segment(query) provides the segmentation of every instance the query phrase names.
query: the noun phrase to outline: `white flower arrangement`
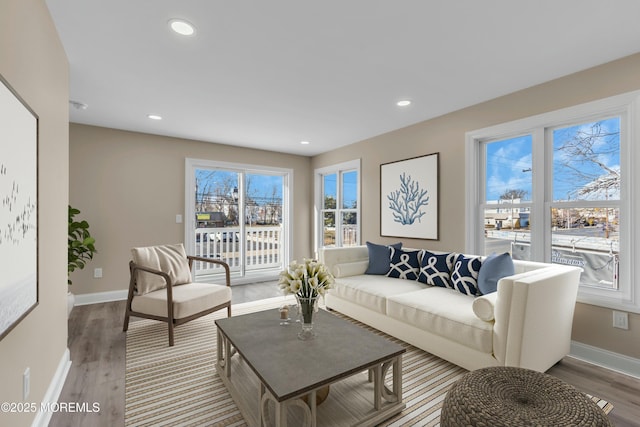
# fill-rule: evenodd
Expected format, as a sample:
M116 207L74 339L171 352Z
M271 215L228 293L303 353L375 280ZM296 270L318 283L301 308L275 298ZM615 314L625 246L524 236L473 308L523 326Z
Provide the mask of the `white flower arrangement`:
M301 298L307 298L320 296L324 296L334 283L334 278L325 265L312 259L304 259L304 263L299 263L292 261L286 269L280 273L278 285L285 294L294 294Z

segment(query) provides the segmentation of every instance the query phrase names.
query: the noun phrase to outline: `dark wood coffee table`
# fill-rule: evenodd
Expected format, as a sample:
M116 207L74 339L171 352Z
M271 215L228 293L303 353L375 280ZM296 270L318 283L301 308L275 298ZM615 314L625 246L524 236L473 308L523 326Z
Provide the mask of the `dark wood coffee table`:
M313 321L317 337L310 341L301 341L296 337L301 325L294 323L281 327L278 310L268 310L249 314L216 320L218 331L217 358L216 369L250 427L268 425L274 417L276 426L286 426L288 418L292 425L352 425L373 426L406 408L402 398L402 358L405 348L363 328L320 309ZM316 392L329 384L333 384L329 397L318 411L316 404ZM384 381L390 368L391 383L389 388ZM273 417L269 416L269 410L275 408ZM366 371L369 376L358 374ZM301 399L307 395L307 403ZM240 357L233 357L236 351Z

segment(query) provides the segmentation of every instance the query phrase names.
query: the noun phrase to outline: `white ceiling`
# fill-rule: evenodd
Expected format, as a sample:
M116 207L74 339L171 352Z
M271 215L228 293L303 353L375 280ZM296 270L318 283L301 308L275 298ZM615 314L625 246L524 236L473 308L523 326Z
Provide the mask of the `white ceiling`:
M88 104L87 110L69 109L72 122L305 155L318 154L640 51L640 0L452 0L326 0L314 2L299 0L46 0L70 62L70 99ZM169 31L168 22L172 18L185 18L197 27L196 37L185 37ZM414 101L409 107L399 108L394 104L403 98ZM147 114L161 114L163 121L148 120ZM303 139L312 142L306 146L299 144Z

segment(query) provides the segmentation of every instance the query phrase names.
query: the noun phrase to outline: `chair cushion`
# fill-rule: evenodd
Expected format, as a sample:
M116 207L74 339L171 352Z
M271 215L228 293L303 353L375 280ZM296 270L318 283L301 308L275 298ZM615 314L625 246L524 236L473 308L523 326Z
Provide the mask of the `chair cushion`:
M164 245L145 247L133 248L132 253L133 261L138 265L158 270L168 274L174 285L179 285L192 282L187 256L183 244L174 244L172 245ZM138 295L143 295L159 289L163 289L166 285L164 278L158 275L146 272L138 271L136 279L136 290Z
M222 285L203 283L189 283L181 286L173 287L173 307L175 319L181 319L231 301L232 292L230 287ZM134 296L132 303L132 310L138 312L160 316L167 317L167 293L166 289L161 289L139 296Z

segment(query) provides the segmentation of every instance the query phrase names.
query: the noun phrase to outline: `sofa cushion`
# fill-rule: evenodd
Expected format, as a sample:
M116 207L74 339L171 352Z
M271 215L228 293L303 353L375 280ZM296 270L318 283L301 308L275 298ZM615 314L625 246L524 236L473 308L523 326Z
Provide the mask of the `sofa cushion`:
M515 274L514 265L513 261L509 253L504 253L502 254L492 254L482 261L482 264L478 276L478 287L479 293L485 295L497 291L497 282L502 278Z
M424 284L414 281L394 279L386 276L372 275L362 275L360 276L342 277L334 283L334 287L330 291L331 294L383 314L386 314L386 298L390 296L411 292L425 288Z
M456 254L452 253L435 254L425 250L422 256L418 280L423 283L436 286L445 287L451 287L450 271L451 271Z
M387 276L395 278L410 280L417 280L420 267L419 260L420 250L412 251L407 251L391 247L390 269L387 273Z
M493 349L493 323L481 320L475 315L472 307L474 298L451 289L438 287L431 287L417 291L387 297L387 315L398 320L412 325L485 353L491 353Z
M381 245L372 243L367 241L366 243L369 255L369 264L365 274L376 275L386 275L389 270L390 252L391 247L398 249L402 248L402 242L399 242L392 245Z
M459 253L455 260L451 274L451 282L452 288L466 295L477 295L478 293L477 282L478 276L482 263L480 257L468 257Z

